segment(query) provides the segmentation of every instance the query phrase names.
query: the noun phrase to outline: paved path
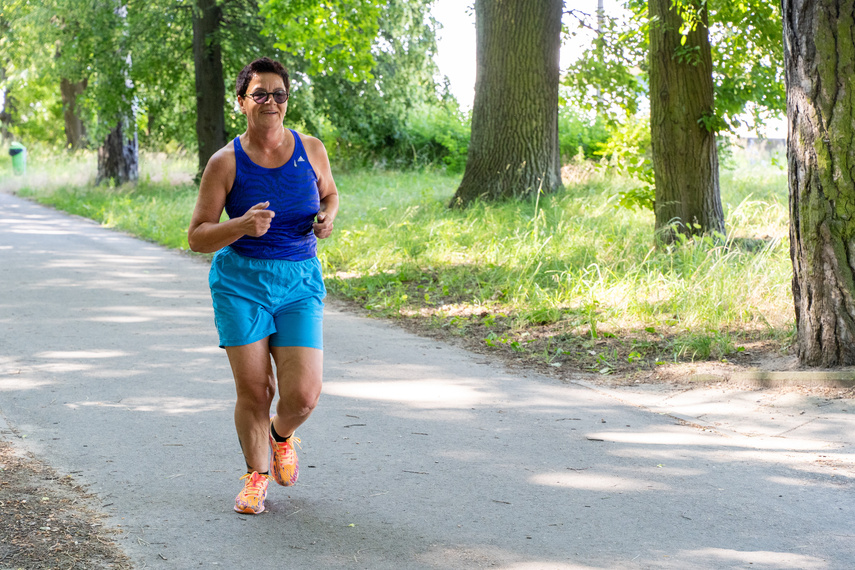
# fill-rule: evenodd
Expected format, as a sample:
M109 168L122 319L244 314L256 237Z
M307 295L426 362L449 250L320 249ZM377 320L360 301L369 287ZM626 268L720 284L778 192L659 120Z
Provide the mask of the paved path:
M0 426L3 436L29 449L97 494L112 523L123 531L118 541L140 568L494 568L510 569L647 568L852 568L855 552L852 415L845 402L792 400L762 392L610 390L510 372L451 346L413 336L385 323L353 316L330 303L326 324L326 382L318 410L300 431L302 475L296 488L271 487L267 514L242 517L231 511L243 465L232 423L233 385L225 354L217 348L207 287L207 264L0 193Z

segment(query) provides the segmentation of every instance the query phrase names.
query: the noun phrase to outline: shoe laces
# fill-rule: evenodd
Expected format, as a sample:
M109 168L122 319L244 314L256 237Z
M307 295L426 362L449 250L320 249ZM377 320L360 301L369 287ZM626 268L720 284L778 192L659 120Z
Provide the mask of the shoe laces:
M252 497L258 497L262 495L267 482L268 476L255 472L247 473L240 478L240 480L249 479L245 484L244 495Z
M283 442L276 442L278 448L286 444L290 443L293 450L293 444L296 443L299 448L302 449L301 444L301 439L293 435L289 437Z

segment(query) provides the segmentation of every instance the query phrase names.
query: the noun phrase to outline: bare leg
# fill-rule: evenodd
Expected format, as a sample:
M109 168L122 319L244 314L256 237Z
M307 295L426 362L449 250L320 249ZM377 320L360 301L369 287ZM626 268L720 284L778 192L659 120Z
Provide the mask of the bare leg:
M268 471L268 448L269 412L276 388L267 338L257 342L244 346L225 347L236 383L237 400L234 415L236 428L248 470L263 473Z
M323 351L317 349L304 347L271 347L270 351L275 360L279 391L279 399L276 406L276 415L274 419L274 427L278 435L285 437L291 436L298 427L306 421L317 404L321 392L323 368Z

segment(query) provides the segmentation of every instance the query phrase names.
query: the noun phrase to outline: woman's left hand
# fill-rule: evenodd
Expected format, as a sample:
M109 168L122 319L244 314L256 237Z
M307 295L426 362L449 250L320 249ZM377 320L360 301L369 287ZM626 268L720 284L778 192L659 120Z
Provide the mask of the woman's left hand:
M313 232L317 238L322 239L329 237L331 235L333 228L333 221L328 219L327 213L319 213L316 218L317 220L313 225Z

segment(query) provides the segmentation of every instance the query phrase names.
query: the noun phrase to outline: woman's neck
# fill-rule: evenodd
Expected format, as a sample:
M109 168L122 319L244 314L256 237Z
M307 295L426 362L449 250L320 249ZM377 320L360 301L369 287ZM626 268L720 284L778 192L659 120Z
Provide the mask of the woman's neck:
M281 125L277 128L265 129L260 131L257 129L247 129L245 134L247 143L243 146L249 146L264 153L272 153L287 143L287 139L284 125Z

